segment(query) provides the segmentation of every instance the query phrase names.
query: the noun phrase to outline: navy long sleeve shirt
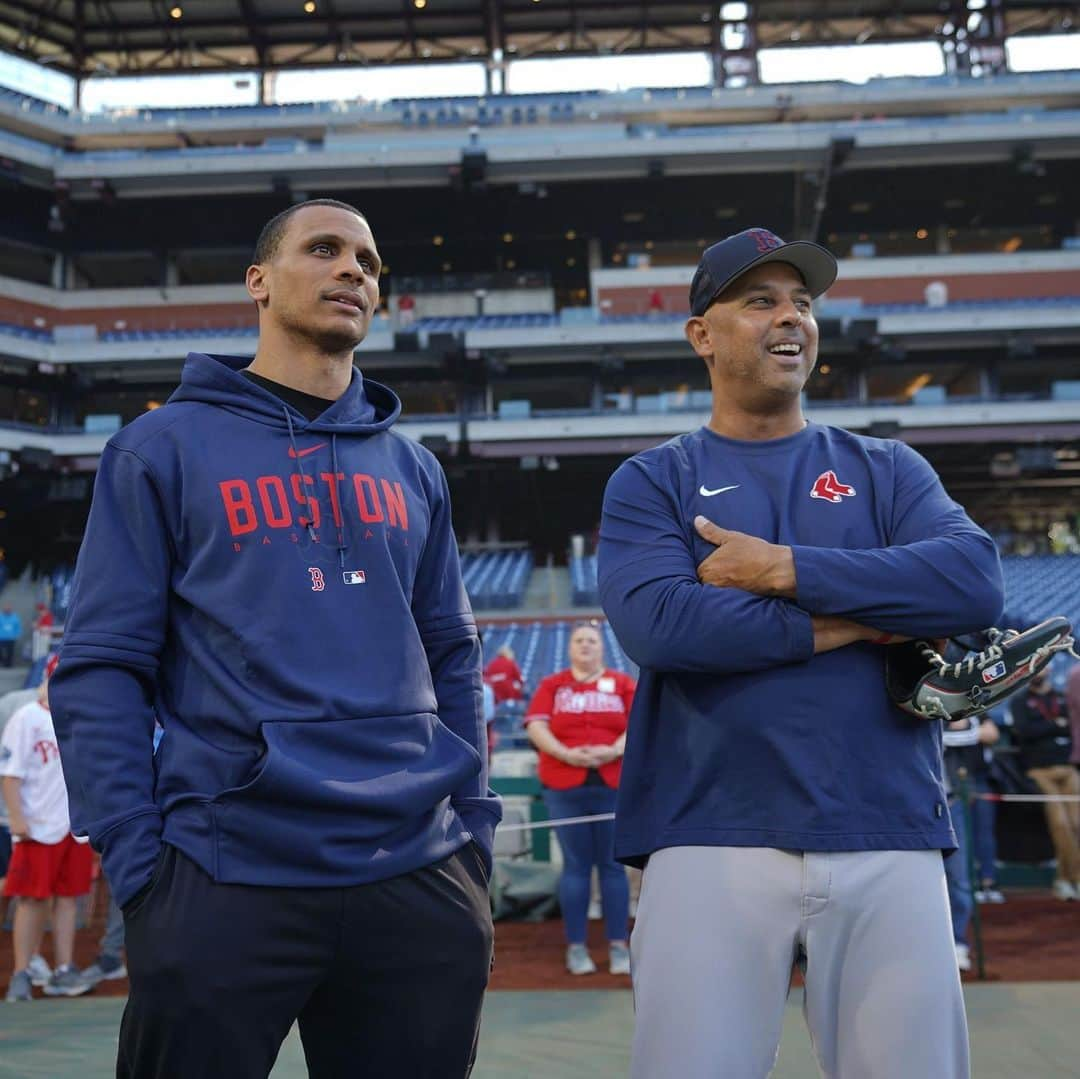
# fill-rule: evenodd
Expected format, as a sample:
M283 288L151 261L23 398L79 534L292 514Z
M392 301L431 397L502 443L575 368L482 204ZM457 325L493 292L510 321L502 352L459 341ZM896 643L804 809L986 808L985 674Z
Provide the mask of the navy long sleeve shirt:
M1000 564L993 543L947 495L929 464L908 446L811 423L793 437L757 442L732 441L704 427L636 456L617 469L605 491L598 564L601 600L620 642L642 671L631 715L617 809L616 854L638 865L655 849L676 845L764 846L797 850L944 849L954 845L943 780L940 724L918 720L894 707L884 689L884 647L861 643L814 655L812 615L839 615L889 632L934 637L976 631L994 623L1004 603ZM701 513L720 526L792 547L797 581L795 599L772 598L699 583L695 567L715 549L697 535L692 521Z

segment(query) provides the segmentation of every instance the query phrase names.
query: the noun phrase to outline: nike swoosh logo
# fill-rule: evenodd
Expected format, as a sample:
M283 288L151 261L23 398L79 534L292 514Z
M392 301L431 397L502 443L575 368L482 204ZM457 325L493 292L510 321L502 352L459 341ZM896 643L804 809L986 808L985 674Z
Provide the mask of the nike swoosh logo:
M322 443L314 446L297 451L291 445L288 450L288 456L292 458L300 458L315 452L320 449L325 447L328 443Z
M699 489L699 493L704 497L711 497L732 490L736 489L741 485L735 484L711 490L702 485Z

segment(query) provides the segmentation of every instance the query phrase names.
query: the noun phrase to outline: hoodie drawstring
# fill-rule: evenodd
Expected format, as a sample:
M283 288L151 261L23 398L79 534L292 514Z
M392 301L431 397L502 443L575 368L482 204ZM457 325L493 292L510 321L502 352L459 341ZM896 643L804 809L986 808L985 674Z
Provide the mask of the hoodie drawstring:
M340 568L344 571L347 540L344 522L344 512L340 494L336 433L331 433L332 471L334 489L334 505L339 508L336 517L337 547ZM307 476L296 444L294 426L288 409L284 409L296 470L300 478L301 491L307 491ZM313 520L305 515L298 519L302 527L306 526L309 536L313 542L318 542Z
M333 480L337 505L341 507L337 522L337 531L339 562L340 569L344 570L345 562L345 552L347 547L344 521L345 517L339 489L339 473L337 452L336 433L331 433L331 440Z
M293 423L289 412L287 408L283 410L287 424L295 467L300 478L300 487L306 498L307 484L307 478L296 443ZM306 526L310 538L313 542L317 542L313 519L304 515L298 519L302 527Z

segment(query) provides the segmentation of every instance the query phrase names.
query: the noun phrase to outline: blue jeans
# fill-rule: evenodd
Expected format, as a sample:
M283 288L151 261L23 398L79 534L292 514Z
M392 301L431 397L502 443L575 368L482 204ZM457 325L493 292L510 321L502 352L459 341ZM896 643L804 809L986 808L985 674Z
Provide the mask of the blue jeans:
M567 940L572 944L585 942L592 869L595 865L598 870L606 932L608 941L621 941L627 938L629 891L625 868L614 859L614 821L608 821L564 826L556 829L563 856L564 866L559 885L559 897ZM564 790L544 789L543 795L550 817L555 819L608 813L614 811L616 791L608 787L588 785Z
M125 937L125 929L123 917L119 908L110 895L105 932L99 946L99 956L121 960Z
M959 849L944 861L953 930L954 943L967 945L967 932L973 906L973 899L968 869L967 850L968 841L965 818L962 805L957 799L950 799L950 811Z
M996 879L996 806L994 802L978 799L971 805L972 821L972 842L978 882L992 885ZM976 774L973 785L976 793L984 794L991 792L987 776Z

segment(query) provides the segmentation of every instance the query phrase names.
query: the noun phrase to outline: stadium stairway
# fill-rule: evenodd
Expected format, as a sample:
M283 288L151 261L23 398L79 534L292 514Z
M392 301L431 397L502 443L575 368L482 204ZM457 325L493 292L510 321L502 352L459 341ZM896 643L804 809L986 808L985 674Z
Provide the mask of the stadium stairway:
M19 616L22 623L23 634L16 647L13 666L9 668L0 667L0 694L23 688L31 665L23 654L28 650L35 616L35 604L40 599L43 586L42 582L33 580L28 568L21 577L9 580L0 593L0 606L10 605Z
M511 608L482 607L474 602L474 612L479 623L494 618L503 621L512 619L528 620L540 614L546 617L553 615L566 618L581 617L581 611L573 606L571 598L571 588L569 570L565 567L540 565L533 569L522 599L522 606Z

